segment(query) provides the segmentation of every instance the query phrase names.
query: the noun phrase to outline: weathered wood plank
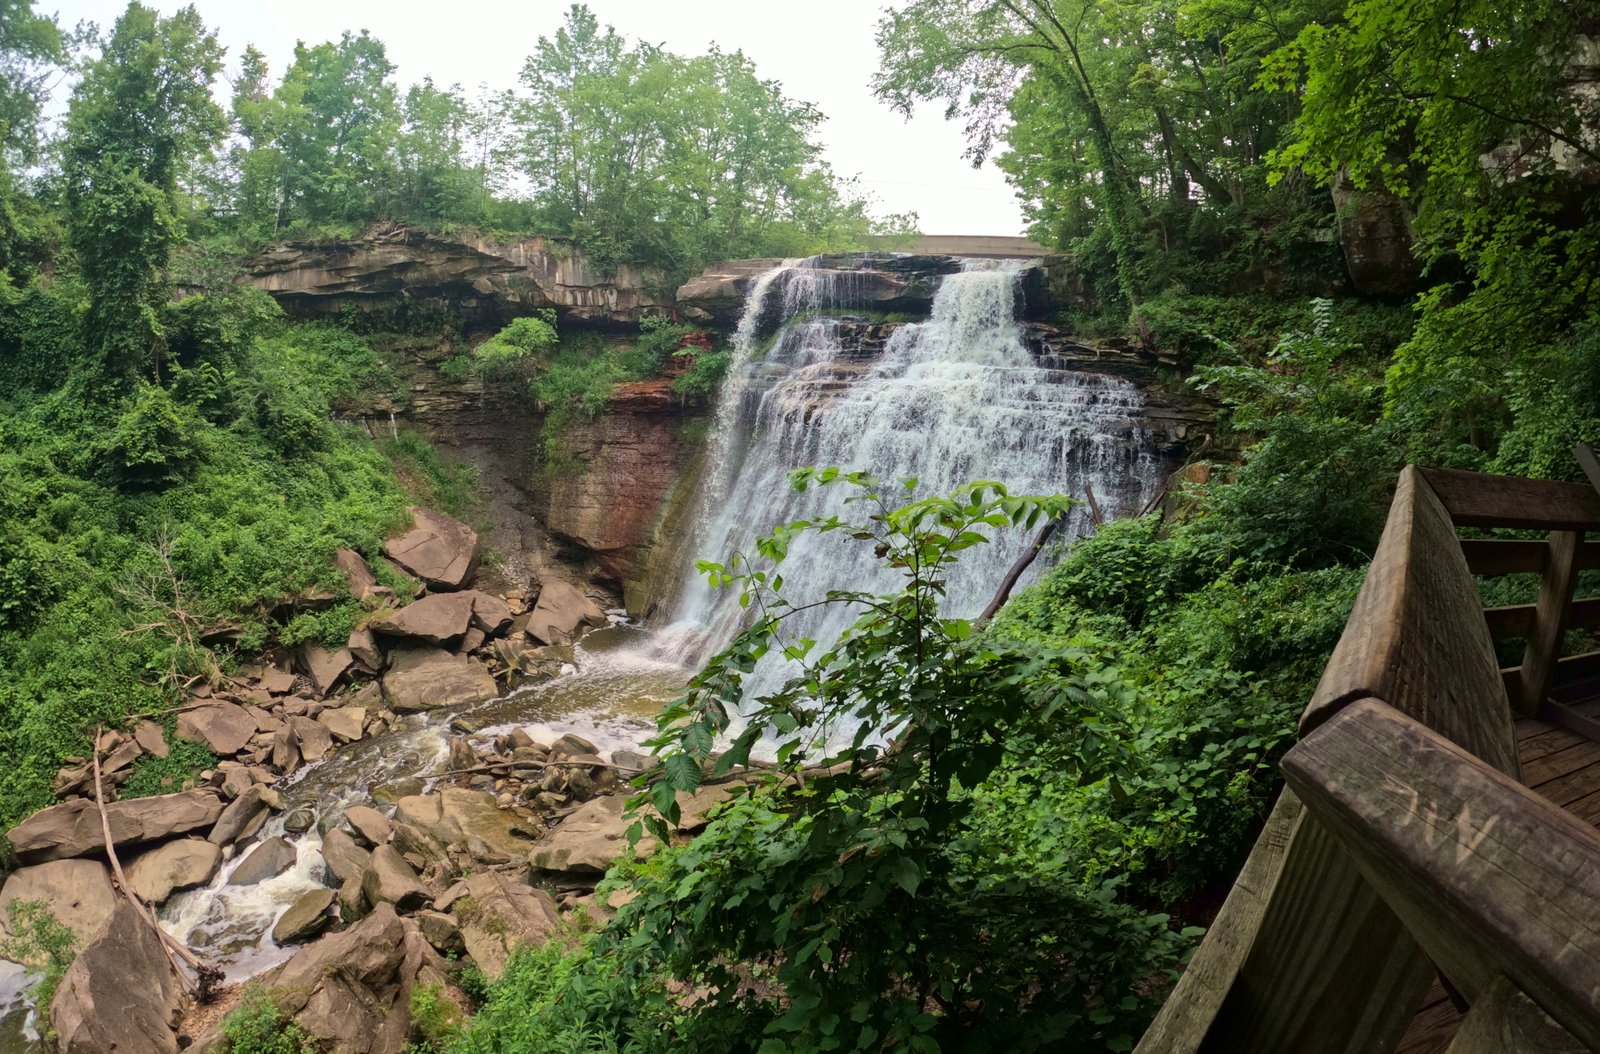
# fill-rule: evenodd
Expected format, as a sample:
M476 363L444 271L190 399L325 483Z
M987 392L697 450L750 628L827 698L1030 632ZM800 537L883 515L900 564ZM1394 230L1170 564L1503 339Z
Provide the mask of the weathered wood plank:
M1217 1009L1233 985L1246 958L1269 899L1279 879L1292 837L1304 810L1292 792L1283 791L1210 929L1136 1050L1136 1054L1158 1054L1197 1049Z
M1470 571L1476 576L1493 577L1521 573L1543 573L1549 547L1545 541L1494 539L1464 539L1460 543ZM1600 568L1600 542L1586 542L1578 548L1577 566L1581 570Z
M1486 608L1484 614L1491 638L1498 640L1528 636L1537 624L1538 608L1536 604L1527 604ZM1600 597L1575 599L1569 606L1566 623L1568 628L1592 628L1600 625Z
M1563 729L1569 730L1580 735L1590 742L1600 743L1600 719L1565 705L1553 699L1547 698L1541 704L1538 711L1539 717Z
M1501 977L1485 997L1473 1005L1462 1023L1447 1054L1508 1054L1587 1054L1589 1049L1553 1020L1524 994Z
M1547 547L1543 542L1499 539L1464 539L1460 543L1470 571L1476 576L1493 577L1522 573L1542 573L1548 553Z
M1553 531L1549 538L1550 554L1541 583L1535 624L1529 633L1523 659L1520 665L1519 693L1511 699L1521 714L1534 716L1555 682L1562 638L1568 626L1568 619L1577 577L1576 556L1581 537L1577 531Z
M1316 824L1302 824L1303 810L1293 793L1283 792L1243 871L1203 943L1136 1050L1136 1054L1183 1054L1187 1052L1353 1054L1392 1049L1420 1003L1434 972L1394 916L1354 870L1335 841ZM1399 946L1403 953L1384 958L1379 952Z
M1331 832L1441 970L1471 1004L1485 998L1503 976L1585 1044L1600 1048L1600 834L1436 733L1376 699L1351 703L1290 751L1282 763L1287 780L1310 812Z
M1417 1014L1394 1054L1443 1054L1447 1049L1462 1019L1462 1013L1446 998L1441 1001L1429 1001Z
M1476 586L1469 572L1448 513L1415 466L1402 471L1382 538L1344 633L1301 720L1301 734L1307 734L1352 699L1375 695L1480 756L1500 770L1516 773L1517 761L1510 714Z
M1600 494L1586 484L1526 479L1439 468L1424 468L1421 472L1456 524L1462 526L1582 531L1600 528Z

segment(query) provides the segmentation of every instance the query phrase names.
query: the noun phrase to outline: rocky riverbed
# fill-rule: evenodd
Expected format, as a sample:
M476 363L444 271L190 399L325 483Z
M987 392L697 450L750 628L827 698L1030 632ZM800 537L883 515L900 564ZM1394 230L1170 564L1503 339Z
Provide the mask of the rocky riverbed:
M302 646L201 685L170 721L174 736L204 744L220 761L162 795L118 800L117 791L143 757L171 750L161 714L100 734L95 755L64 767L55 781L60 803L35 814L8 834L18 866L0 889L0 902L41 901L73 933L79 954L47 1011L63 1052L209 1050L220 1042L220 1014L246 980L261 986L308 1031L353 1054L400 1054L409 1040L409 998L418 985L451 984L451 964L469 961L493 978L517 945L564 933L563 914L608 915L593 886L625 849L627 782L653 764L637 745L653 728L651 717L684 683L684 669L638 650L621 614L563 580L503 591L476 588L480 545L471 528L426 509L414 509L412 530L390 541L382 558L414 581L415 598L404 604L354 551L336 556L351 591L371 612L341 649ZM22 976L0 973L0 1052L38 1049L36 1020L29 1022ZM219 990L203 1001L189 991L197 971L175 965L140 908L149 904L167 937L218 971ZM698 828L724 792L714 788L682 801L685 834ZM116 887L107 842L122 869L127 898Z

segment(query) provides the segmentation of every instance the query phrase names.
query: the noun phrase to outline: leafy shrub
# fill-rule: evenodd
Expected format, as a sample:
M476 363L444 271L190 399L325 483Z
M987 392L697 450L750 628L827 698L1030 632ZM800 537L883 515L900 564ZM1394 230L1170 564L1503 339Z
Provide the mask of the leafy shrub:
M647 799L667 820L677 817L674 793L695 788L736 706L748 724L715 763L716 773L744 761L759 736L773 735L778 767L772 780L721 813L693 843L650 860L633 880L638 896L621 910L596 947L626 963L639 983L662 972L706 995L689 1011L696 1037L764 1034L791 1051L900 1045L911 1050L957 1049L972 1042L1019 1050L1089 1047L1126 1050L1151 1011L1146 993L1174 969L1188 937L1170 930L1167 917L1118 898L1115 883L1085 884L1076 872L1033 859L1015 869L995 868L967 788L984 786L1012 755L1049 735L1059 764L1081 782L1109 778L1127 768L1128 743L1101 731L1119 719L1127 689L1072 650L1010 647L938 612L946 569L963 550L986 541L981 531L1030 526L1065 509L1066 499L1019 498L988 482L892 511L871 477L829 469L795 473L796 486L856 484L876 514L864 523L835 518L789 524L757 542L762 566L701 564L714 583L735 585L760 617L694 679L685 698L660 716L663 775ZM855 539L907 574L904 590L884 596L835 589L826 602L854 607L861 617L836 643L794 637L777 566L796 537L815 532ZM782 688L754 700L742 699L743 675L764 657L787 657L794 673ZM840 763L848 771L788 790L789 780L805 767Z
M130 799L178 792L194 785L195 777L199 771L216 766L218 759L205 745L174 737L168 727L166 737L169 749L167 757L161 758L147 753L135 761L131 775L119 790L120 799Z
M534 315L515 319L491 338L477 346L472 353L474 368L481 373L497 376L513 374L542 366L548 361L548 354L558 341L555 313L552 309L543 309Z
M7 902L8 928L11 936L0 942L0 956L21 963L41 974L30 993L36 1006L48 1009L60 982L76 955L76 939L72 931L56 918L45 901L26 901L18 899Z
M717 394L726 375L731 359L727 352L692 348L687 348L677 354L689 357L689 367L672 383L672 391L682 400L707 401Z
M456 517L470 517L476 507L475 495L477 478L470 466L457 462L448 462L436 447L415 431L407 430L379 444L394 468L423 503Z
M226 1043L226 1054L317 1054L319 1047L314 1038L296 1023L285 1015L258 986L246 986L237 1006L223 1021L222 1029Z

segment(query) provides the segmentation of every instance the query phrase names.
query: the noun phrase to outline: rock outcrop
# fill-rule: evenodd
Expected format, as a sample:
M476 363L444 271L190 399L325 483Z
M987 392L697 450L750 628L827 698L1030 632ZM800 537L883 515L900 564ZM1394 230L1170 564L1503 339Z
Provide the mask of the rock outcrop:
M1421 276L1422 264L1414 251L1415 237L1409 210L1394 192L1382 187L1357 187L1342 169L1332 182L1330 191L1337 214L1338 238L1353 285L1358 292L1367 296L1403 297L1414 291Z
M666 313L671 297L661 291L665 277L652 269L623 265L608 274L591 263L580 246L560 239L535 237L506 241L485 237L441 235L386 222L354 239L282 243L257 257L243 282L272 294L289 313L305 317L334 316L347 307L376 313L402 305L429 304L477 328L493 328L542 308L554 308L560 317L595 324L636 324L641 317Z

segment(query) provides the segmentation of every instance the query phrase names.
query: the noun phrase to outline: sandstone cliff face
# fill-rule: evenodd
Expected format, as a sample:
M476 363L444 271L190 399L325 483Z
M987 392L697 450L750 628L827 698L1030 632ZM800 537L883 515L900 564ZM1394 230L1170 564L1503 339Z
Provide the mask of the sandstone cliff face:
M561 441L576 470L555 474L548 483L545 523L549 530L584 549L595 558L597 577L622 588L645 574L640 562L652 545L662 540L658 529L669 512L669 500L685 481L683 470L698 448L703 429L686 426L693 421L670 391L670 380L621 384L606 409L590 421L573 427Z
M350 241L288 242L261 253L243 281L272 294L290 313L303 316L335 315L347 306L366 311L403 301L432 304L451 313L472 328L492 328L541 308L554 308L562 318L593 324L635 324L642 316L665 313L673 302L663 275L651 269L620 266L613 275L600 272L577 245L559 239L533 237L504 242L484 237L448 237L396 224L383 224Z

